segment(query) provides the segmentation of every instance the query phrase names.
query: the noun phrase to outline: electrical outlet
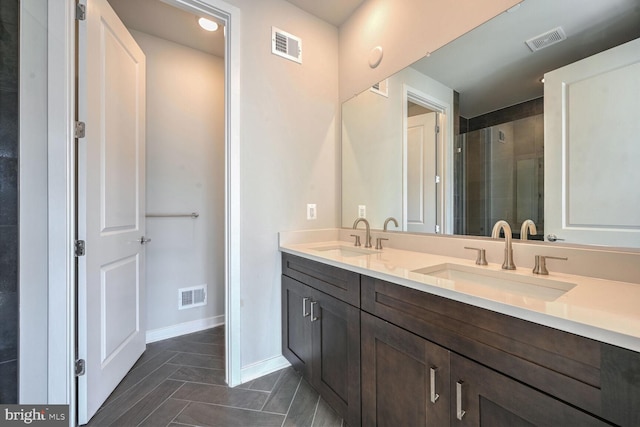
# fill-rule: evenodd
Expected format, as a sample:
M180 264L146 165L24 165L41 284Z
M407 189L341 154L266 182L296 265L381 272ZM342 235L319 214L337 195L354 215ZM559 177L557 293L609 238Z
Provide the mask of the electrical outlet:
M316 220L317 218L317 211L316 204L307 204L307 220Z
M361 218L366 218L366 205L358 205L358 217Z

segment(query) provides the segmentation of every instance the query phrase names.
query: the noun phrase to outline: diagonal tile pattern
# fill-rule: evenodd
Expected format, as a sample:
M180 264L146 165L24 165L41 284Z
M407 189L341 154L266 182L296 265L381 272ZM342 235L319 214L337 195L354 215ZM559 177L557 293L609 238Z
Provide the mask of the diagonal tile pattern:
M277 426L341 427L347 425L291 367L264 376L234 388L227 387L224 382L224 326L149 344L145 352L90 422L88 426L115 426L119 427L138 426L154 427L171 426L237 426L248 427Z

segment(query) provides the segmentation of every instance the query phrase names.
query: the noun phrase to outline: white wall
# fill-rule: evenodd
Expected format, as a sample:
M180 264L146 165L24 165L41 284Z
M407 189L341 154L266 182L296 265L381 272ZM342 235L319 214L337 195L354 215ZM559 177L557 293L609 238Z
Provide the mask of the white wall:
M147 330L151 332L183 323L224 315L224 59L137 31L130 31L146 55L147 77L146 205L148 213L182 213L199 212L199 218L147 218L147 236L153 240L147 247ZM208 301L207 306L178 310L178 288L207 285Z
M372 228L382 229L385 218L393 216L401 223L403 215L403 122L404 84L430 96L453 109L453 90L411 68L407 68L395 74L388 79L388 98L367 90L344 103L342 109L342 226L350 227L357 216L357 206L363 204L367 206L367 216ZM447 123L448 131L444 134L453 135L453 119L449 117Z
M454 2L434 0L366 0L340 28L340 100L345 101L366 88L398 71L493 17L522 0L459 0ZM384 55L380 65L376 69L371 69L368 62L369 52L376 46L382 46Z
M277 233L282 230L334 227L338 222L338 167L339 163L338 140L338 28L306 13L284 0L228 0L241 9L241 201L241 365L245 367L281 355L280 290L281 265ZM302 38L303 63L299 64L271 54L271 29L272 25ZM317 203L318 220L306 220L306 203Z

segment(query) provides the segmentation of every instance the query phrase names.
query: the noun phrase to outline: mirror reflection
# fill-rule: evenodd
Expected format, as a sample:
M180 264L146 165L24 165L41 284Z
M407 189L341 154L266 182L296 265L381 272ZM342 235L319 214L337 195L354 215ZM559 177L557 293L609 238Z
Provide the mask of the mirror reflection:
M366 216L373 228L382 229L385 218L397 218L401 231L490 236L493 224L500 219L507 220L517 239L522 223L528 219L536 224L537 234L529 239L542 239L545 234L545 186L561 186L555 174L545 182L545 147L544 84L541 80L546 73L636 39L640 36L640 9L636 0L617 0L610 2L527 0L344 103L342 111L342 225L349 228L357 217ZM586 243L602 244L602 239L595 239ZM627 242L619 246L635 246Z

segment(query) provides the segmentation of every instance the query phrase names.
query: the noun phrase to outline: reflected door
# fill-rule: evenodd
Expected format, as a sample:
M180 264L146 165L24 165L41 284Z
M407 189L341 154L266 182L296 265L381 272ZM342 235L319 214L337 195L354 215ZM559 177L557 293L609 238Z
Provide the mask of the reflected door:
M640 247L640 169L637 164L640 157L640 121L637 116L640 109L640 38L556 70L545 75L545 222L547 237L550 233L567 242L632 247Z
M79 76L78 105L79 115L86 123L86 137L78 141L78 237L86 241L86 255L78 258L78 356L86 361L86 373L78 378L78 401L79 423L85 425L145 350L144 276L145 192L145 61L144 54L105 0L87 0L87 20L79 22Z
M436 226L437 210L437 150L437 134L438 112L425 113L407 118L407 136L406 199L406 230L410 232L431 233L437 232Z

